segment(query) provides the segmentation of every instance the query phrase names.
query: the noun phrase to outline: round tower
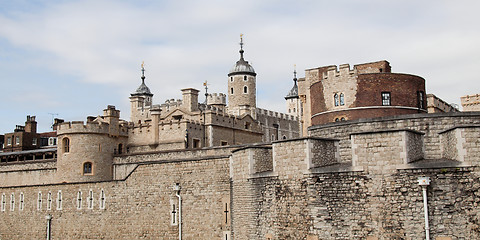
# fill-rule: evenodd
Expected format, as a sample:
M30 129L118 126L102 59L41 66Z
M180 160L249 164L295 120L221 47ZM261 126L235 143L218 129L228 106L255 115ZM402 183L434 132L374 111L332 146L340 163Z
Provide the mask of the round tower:
M256 74L252 66L248 62L244 60L243 39L243 35L241 35L240 48L240 59L236 63L231 69L228 75L228 112L235 115L240 115L244 113L248 113L254 117L255 110L256 106Z
M57 135L58 139L57 150L57 165L56 180L59 182L81 182L104 181L113 179L113 155L125 153L128 136L127 128L119 123L119 112L113 105L104 110L104 116L98 118L85 124L83 121L65 122L57 126Z

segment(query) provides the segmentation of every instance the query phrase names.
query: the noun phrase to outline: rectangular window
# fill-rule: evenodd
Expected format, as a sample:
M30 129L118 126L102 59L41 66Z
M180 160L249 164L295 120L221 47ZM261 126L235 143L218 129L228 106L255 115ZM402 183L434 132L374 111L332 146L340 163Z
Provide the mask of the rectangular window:
M391 104L391 97L390 92L383 92L381 93L382 101L382 105L385 106L390 106Z
M17 135L15 139L16 145L19 145L20 143L20 137L18 136Z
M88 203L88 207L89 209L93 209L94 201L93 192L91 189L89 192Z
M47 197L47 210L51 210L52 202L52 196L51 192L48 192Z
M418 104L418 108L423 109L424 109L424 97L425 99L424 92L422 91L418 91L417 94Z
M198 139L193 139L193 146L191 147L196 148L200 148L200 140Z
M78 191L77 196L77 209L81 209L82 207L82 192L80 191Z
M37 138L33 138L32 141L32 145L35 145L33 146L37 145Z
M10 199L10 211L14 211L15 207L15 197L14 193L12 193Z
M177 210L176 201L172 199L171 202L171 225L178 225L177 219L177 215L178 211Z
M9 137L7 139L7 146L13 145L12 144L12 139L13 138Z
M62 210L62 200L63 202L62 197L62 193L60 189L57 194L57 210Z
M41 210L42 208L42 193L40 192L38 193L37 204L37 210Z
M100 195L99 201L99 205L100 209L105 209L105 193L103 189L102 188Z
M20 192L20 197L19 210L22 211L24 210L24 196L23 191L21 194Z
M1 204L0 202L1 206L1 211L5 211L6 205L5 207L6 203L6 197L4 193L3 192L1 199Z

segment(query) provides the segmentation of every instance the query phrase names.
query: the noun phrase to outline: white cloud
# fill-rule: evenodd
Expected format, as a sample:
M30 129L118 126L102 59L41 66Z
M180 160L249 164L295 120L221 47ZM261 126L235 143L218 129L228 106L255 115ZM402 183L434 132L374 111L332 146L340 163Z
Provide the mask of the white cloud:
M146 65L147 84L154 93L156 103L169 98L180 98L180 88L190 87L201 88L203 81L208 80L212 91L225 91L228 71L238 58L238 34L245 33L245 57L258 72L258 86L264 94L258 97L258 105L263 108L284 109L283 97L291 87L293 64L297 64L299 77L303 76L303 69L327 65L347 63L354 64L385 59L390 61L394 71L409 73L426 77L428 89L449 102L458 101L459 97L480 88L475 74L478 63L480 33L476 24L480 19L476 12L480 4L474 1L464 5L448 1L412 1L392 2L375 0L363 1L255 1L91 1L61 1L36 5L27 10L22 11L17 8L5 14L0 13L0 40L5 39L13 46L31 54L24 61L26 71L34 65L65 76L65 81L79 81L88 84L95 84L106 91L117 88L116 93L133 91L140 83L140 63L145 59ZM128 95L116 97L122 102L109 104L128 106ZM125 117L129 109L121 109Z

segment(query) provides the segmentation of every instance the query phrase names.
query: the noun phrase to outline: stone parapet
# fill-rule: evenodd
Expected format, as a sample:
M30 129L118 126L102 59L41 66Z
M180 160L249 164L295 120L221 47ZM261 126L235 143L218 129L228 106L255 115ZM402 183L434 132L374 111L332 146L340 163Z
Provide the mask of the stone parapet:
M415 161L423 159L423 134L421 133L407 130L393 130L389 131L368 132L353 134L351 135L352 153L352 165L365 167L368 172L375 173L382 173L382 174L395 171L398 167Z
M108 123L100 122L87 122L86 124L82 121L72 121L70 122L66 122L62 123L57 126L57 136L68 134L74 134L81 133L85 134L89 133L96 134L115 134L110 132L110 128ZM128 136L127 127L121 126L119 129L118 134L122 136Z
M464 126L458 126L444 131L439 133L440 135L441 142L442 158L459 161L468 164L476 165L480 165L480 125L468 125Z

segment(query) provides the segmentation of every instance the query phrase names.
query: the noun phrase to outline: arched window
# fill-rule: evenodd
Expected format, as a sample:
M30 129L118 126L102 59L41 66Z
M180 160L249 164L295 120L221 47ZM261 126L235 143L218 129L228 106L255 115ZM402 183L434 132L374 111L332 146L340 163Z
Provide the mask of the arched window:
M345 118L343 117L339 120L341 121L345 121Z
M341 106L345 105L344 100L344 95L342 92L340 95L340 104Z
M244 81L247 81L247 76L244 76Z
M70 142L69 138L65 137L62 141L64 153L65 153L69 152L70 148L69 149Z
M286 141L287 137L285 135L282 137L284 141L285 139Z
M337 93L335 93L334 96L334 102L335 106L339 106L339 97Z
M231 88L231 94L234 94L234 90L235 89Z
M338 122L339 120L339 118L335 118L335 122Z
M244 93L248 93L248 89L247 86L244 86L243 91Z
M90 162L85 162L83 165L83 173L84 175L88 174L92 174L92 163Z

